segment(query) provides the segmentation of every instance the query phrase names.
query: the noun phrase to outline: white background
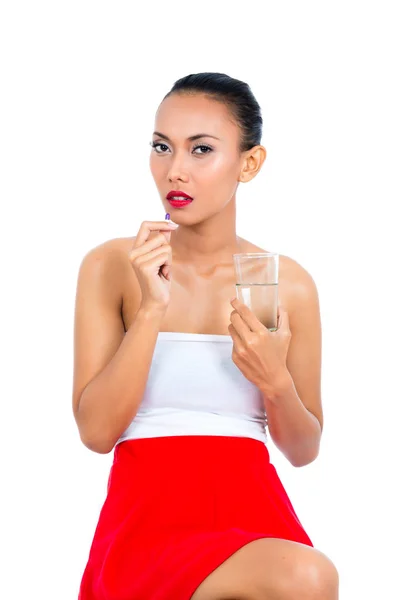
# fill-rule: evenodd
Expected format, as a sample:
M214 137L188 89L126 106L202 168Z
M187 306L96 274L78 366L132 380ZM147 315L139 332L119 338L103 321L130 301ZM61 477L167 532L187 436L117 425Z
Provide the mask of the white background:
M303 524L317 548L327 554L340 570L342 600L400 598L398 574L399 507L398 478L398 354L399 320L397 211L399 150L398 29L393 2L315 1L227 3L155 2L29 2L3 1L0 11L1 141L2 381L1 569L0 596L8 599L75 600L105 492L112 455L94 454L81 444L72 413L73 317L77 272L85 252L107 239L135 235L142 220L165 218L148 163L155 110L176 79L193 72L220 71L248 82L261 106L265 123L263 141L269 155L257 179L239 188L237 233L262 247L293 257L311 273L319 290L323 328L322 386L325 424L320 455L314 463L296 470L270 442L271 456Z

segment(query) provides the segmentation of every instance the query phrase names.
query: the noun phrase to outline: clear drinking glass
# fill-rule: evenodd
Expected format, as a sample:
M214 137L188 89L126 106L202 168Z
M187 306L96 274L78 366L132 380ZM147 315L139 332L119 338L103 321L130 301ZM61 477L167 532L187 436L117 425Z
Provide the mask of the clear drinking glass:
M238 299L252 310L261 323L271 331L277 331L278 311L278 289L279 267L279 253L242 253L233 255L236 278L236 295Z

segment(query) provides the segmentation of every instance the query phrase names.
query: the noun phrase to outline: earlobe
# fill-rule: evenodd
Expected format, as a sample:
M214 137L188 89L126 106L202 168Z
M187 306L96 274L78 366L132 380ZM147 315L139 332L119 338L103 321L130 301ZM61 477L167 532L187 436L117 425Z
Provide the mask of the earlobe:
M239 178L238 180L243 183L246 183L249 179L249 173L247 168L245 167L244 167L240 174ZM251 179L251 174L250 177Z
M239 180L244 183L247 182L253 178L258 171L259 170L257 166L256 162L253 157L249 157L246 161L246 162L241 172Z
M240 178L239 179L240 182L245 183L249 181L252 177L251 175L250 178L248 174L241 174Z

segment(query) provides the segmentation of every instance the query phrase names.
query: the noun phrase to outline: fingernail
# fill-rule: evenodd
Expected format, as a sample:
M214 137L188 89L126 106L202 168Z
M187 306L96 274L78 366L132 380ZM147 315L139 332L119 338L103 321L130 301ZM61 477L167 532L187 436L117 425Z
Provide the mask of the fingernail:
M167 224L173 227L177 227L178 225L170 220L170 215L168 212L165 216L165 218L166 224Z

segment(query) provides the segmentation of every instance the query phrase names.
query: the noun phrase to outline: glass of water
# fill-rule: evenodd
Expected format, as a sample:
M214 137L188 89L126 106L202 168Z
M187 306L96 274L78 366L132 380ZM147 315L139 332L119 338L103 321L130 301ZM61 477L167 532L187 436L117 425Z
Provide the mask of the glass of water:
M261 323L271 331L277 331L278 311L278 287L279 265L279 254L265 252L263 253L247 253L233 254L234 263L236 278L236 295L239 301L249 307Z

